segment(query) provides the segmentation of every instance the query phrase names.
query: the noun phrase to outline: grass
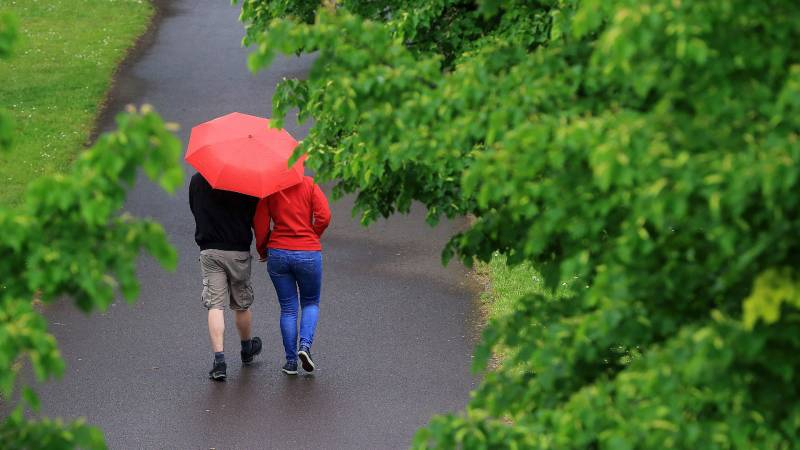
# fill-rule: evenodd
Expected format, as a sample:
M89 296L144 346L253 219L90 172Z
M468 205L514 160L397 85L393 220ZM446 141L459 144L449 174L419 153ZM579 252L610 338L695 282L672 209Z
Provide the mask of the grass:
M506 263L507 258L503 255L495 254L489 263L477 263L475 267L478 280L484 284L484 290L481 295L483 317L487 321L514 313L516 304L525 294L539 294L543 296L544 301L563 298L569 295L574 287L564 281L554 293L544 287L544 281L536 270L528 262L510 268ZM494 348L494 353L489 362L488 368L493 371L499 367L507 354L508 349L502 346ZM527 368L519 367L513 370L523 371Z
M527 263L514 267L507 266L505 256L496 254L488 264L481 264L477 266L477 273L487 287L482 294L481 299L486 310L487 319L504 315L512 312L516 301L525 294L533 293L548 294L543 286L543 282L537 271Z
M9 12L16 16L19 26L19 38L11 59L0 61L0 107L7 109L15 119L15 135L12 151L0 155L0 206L13 206L20 203L27 184L36 177L58 173L68 167L87 142L116 68L137 37L143 33L154 11L148 0L0 0L0 11Z

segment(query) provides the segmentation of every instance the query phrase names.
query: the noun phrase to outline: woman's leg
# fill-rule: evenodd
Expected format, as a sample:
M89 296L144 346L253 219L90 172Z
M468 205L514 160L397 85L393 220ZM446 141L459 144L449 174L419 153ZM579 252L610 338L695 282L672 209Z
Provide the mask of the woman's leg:
M300 346L306 346L311 347L313 340L318 319L321 293L322 273L322 257L321 252L315 251L308 251L302 258L295 267L295 273L300 295L300 306L302 310L300 324Z
M296 279L292 272L289 262L283 253L278 250L270 249L268 260L268 272L274 286L281 307L280 320L280 327L287 361L297 361L297 323L298 301Z

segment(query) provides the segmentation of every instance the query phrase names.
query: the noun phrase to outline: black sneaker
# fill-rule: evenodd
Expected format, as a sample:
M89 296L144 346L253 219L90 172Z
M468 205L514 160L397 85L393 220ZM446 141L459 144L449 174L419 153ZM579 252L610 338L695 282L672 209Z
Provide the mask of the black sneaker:
M226 362L221 362L217 363L215 362L213 367L209 374L209 378L216 381L225 381L226 375Z
M315 365L310 354L310 350L308 346L303 345L298 352L298 356L301 362L303 369L307 372L313 372L315 368Z
M241 355L242 363L246 365L252 362L256 355L260 354L262 347L262 343L260 337L253 337L251 340L251 347L249 352L241 351Z
M287 374L290 375L297 375L298 373L298 369L297 371L298 366L297 361L287 361L285 365L282 367L282 371Z

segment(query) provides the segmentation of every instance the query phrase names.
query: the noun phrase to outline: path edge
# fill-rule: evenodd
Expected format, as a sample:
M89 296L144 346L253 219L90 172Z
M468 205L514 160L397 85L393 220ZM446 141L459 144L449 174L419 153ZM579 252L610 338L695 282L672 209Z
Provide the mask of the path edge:
M153 8L153 12L145 29L131 44L120 61L112 72L110 82L105 94L99 102L96 115L90 132L84 144L84 148L89 148L95 143L102 131L103 124L112 122L113 117L120 112L112 108L119 93L119 78L121 73L134 65L155 42L158 29L163 19L171 13L170 6L171 0L147 0Z

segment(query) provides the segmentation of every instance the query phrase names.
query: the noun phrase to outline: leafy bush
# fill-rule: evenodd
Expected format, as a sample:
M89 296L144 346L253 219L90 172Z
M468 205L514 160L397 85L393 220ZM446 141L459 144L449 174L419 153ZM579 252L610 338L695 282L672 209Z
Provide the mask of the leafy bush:
M104 449L105 445L101 430L87 425L81 420L68 424L47 419L31 420L24 416L24 407L39 411L38 397L29 387L18 386L17 377L21 361L27 356L39 382L62 374L64 366L54 337L48 333L45 319L33 305L34 297L48 303L69 295L83 311L108 308L118 289L131 302L138 294L138 285L135 275L135 263L141 249L145 249L167 268L174 269L177 258L160 224L119 213L141 165L149 177L171 192L182 185L183 172L179 162L181 143L167 128L159 116L145 107L141 111L118 115L118 131L101 136L93 147L82 154L68 173L39 179L30 184L24 204L14 209L0 208L0 272L3 276L0 286L0 398L9 399L18 387L23 400L0 425L0 439L3 449L66 449L71 448ZM6 16L0 16L0 58L8 55L16 35L13 21ZM0 143L4 148L10 144L12 127L4 114L0 119Z
M800 3L791 0L690 2L666 0L415 1L344 1L319 9L313 18L285 14L281 1L248 0L242 16L255 49L249 63L254 71L268 64L276 53L316 52L317 57L307 80L285 80L272 101L278 117L297 106L301 119L313 118L315 124L299 148L321 179L337 181L335 194L356 193L356 207L364 222L408 210L413 200L426 205L430 221L472 213L477 222L448 242L443 257L488 260L494 251L505 253L512 264L527 261L539 270L550 289L566 282L573 295L556 300L530 294L518 300L515 312L488 324L476 360L481 369L495 346L511 349L499 370L487 374L463 414L437 417L416 436L416 447L776 449L798 448L800 427L800 177Z
M181 144L167 129L157 114L144 109L141 113L123 114L117 117L118 128L115 132L103 135L93 147L82 154L68 174L39 178L29 187L25 203L16 210L0 209L0 249L4 256L0 261L0 270L4 275L0 303L0 395L9 399L16 384L18 366L14 363L27 355L39 382L63 373L63 365L54 337L48 333L45 320L31 303L35 297L49 303L65 295L73 299L78 307L87 312L97 309L104 310L112 303L116 291L120 291L131 302L139 293L134 267L141 249L145 249L165 267L173 271L178 259L159 224L119 212L141 166L149 177L171 192L182 185L183 173L179 162ZM23 418L22 404L0 426L0 439L6 448L106 448L100 431L77 421L65 428L57 421L30 422ZM23 398L31 408L38 411L38 401L32 391L25 387Z

